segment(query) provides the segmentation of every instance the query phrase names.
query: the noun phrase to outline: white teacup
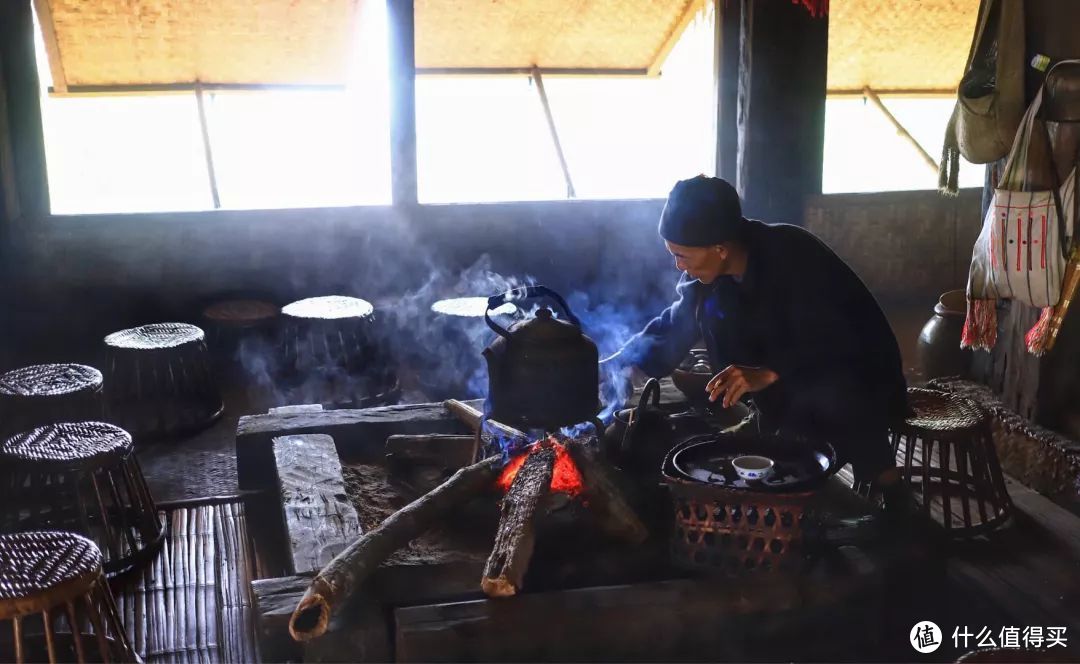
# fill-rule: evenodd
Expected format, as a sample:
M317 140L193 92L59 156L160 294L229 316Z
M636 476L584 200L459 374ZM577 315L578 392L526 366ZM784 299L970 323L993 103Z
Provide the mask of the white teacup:
M774 467L774 461L766 457L754 455L747 455L734 458L732 464L737 474L743 479L749 481L755 481L764 480L772 474Z

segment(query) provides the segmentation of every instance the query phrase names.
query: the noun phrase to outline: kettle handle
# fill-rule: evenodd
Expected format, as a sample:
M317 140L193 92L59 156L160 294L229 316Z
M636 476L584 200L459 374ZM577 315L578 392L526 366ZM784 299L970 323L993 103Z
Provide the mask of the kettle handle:
M543 285L520 287L489 297L484 315L485 323L496 333L509 340L510 336L508 331L494 322L489 315L490 311L508 302L531 299L538 297L547 296L557 303L568 321L580 329L581 325L579 320L572 312L563 298L553 290Z
M649 378L644 387L638 405L638 413L643 412L648 404L647 403L651 398L653 409L659 409L660 403L660 393L661 393L659 380L655 378Z

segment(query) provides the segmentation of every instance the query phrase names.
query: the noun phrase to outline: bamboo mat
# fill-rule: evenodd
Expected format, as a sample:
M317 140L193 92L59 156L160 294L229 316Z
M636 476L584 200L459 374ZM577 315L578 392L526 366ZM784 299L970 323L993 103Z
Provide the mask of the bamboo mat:
M118 581L113 589L120 615L136 649L148 664L202 662L256 662L253 609L249 591L255 567L243 502L219 502L214 504L184 504L165 511L169 529L161 550L145 569Z

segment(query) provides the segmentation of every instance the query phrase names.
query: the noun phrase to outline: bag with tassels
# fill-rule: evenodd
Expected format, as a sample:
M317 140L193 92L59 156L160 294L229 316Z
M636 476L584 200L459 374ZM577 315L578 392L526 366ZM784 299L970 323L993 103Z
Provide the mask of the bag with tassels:
M1040 89L1021 122L974 248L967 289L968 307L961 347L988 350L996 343L996 305L998 300L1010 299L1043 309L1039 320L1026 336L1027 350L1039 355L1046 349L1054 307L1060 300L1078 210L1076 192L1078 175L1075 163L1064 184L1059 181L1048 130L1040 115L1045 85ZM1040 171L1042 157L1049 161L1050 189L1039 189L1032 174ZM1032 145L1037 140L1044 148Z

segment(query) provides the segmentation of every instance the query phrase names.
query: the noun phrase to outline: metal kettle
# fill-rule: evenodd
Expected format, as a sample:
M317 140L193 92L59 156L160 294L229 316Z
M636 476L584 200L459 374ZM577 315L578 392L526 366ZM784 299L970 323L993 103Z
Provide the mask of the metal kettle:
M487 364L489 380L486 413L488 417L521 430L541 428L549 431L592 420L601 408L599 393L599 354L596 344L582 332L579 321L559 294L543 285L515 289L489 298L485 318L486 324L499 336L482 352ZM539 308L533 317L514 323L507 330L490 319L490 311L509 301L518 302L539 297L549 297L561 310L558 319L549 308Z

